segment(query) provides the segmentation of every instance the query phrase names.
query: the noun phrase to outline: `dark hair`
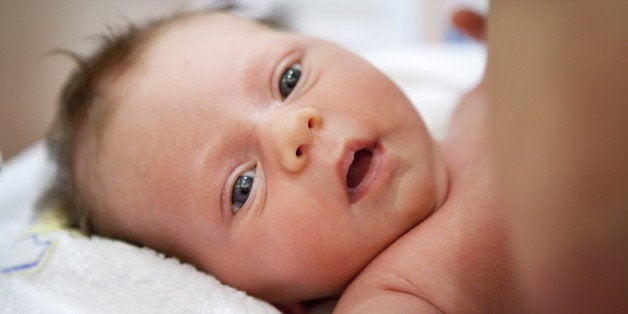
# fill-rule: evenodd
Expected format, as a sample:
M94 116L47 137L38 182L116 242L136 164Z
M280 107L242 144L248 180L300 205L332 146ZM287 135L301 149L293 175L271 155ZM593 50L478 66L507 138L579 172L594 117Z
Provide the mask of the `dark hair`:
M176 21L194 16L219 12L237 13L243 8L230 1L219 1L204 9L178 13L150 22L143 26L137 26L130 22L124 31L117 33L112 31L107 35L102 37L102 42L94 54L85 58L67 50L55 50L50 53L66 55L75 61L77 66L61 90L57 113L46 139L47 150L57 168L54 180L49 188L39 199L38 207L41 211L51 207L57 207L63 214L69 227L77 228L87 235L95 232L90 216L90 205L80 191L75 180L73 166L76 162L74 152L79 141L79 132L84 128L96 128L96 135L103 128L109 105L99 102L99 85L105 77L114 71L121 71L133 65L135 55L140 46L147 43L158 30ZM273 10L270 14L255 18L256 21L273 28L286 28L281 10Z

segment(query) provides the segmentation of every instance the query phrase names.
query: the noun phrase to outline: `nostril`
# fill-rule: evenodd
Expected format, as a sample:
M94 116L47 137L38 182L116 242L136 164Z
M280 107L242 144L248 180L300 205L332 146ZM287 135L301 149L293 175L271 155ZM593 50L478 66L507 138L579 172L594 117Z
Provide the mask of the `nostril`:
M299 157L302 155L302 151L300 146L299 148L297 148L296 152L296 156Z
M322 119L321 120L320 116L314 115L315 116L311 116L307 121L308 129L311 129L316 127L320 127Z

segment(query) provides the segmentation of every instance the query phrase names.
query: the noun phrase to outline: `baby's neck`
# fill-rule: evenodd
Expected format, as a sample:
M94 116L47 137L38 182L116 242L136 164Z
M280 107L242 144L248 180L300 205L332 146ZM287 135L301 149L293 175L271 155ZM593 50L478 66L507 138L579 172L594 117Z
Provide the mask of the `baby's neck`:
M450 123L446 139L439 145L443 153L444 159L450 180L455 182L450 182L450 186L462 178L466 178L480 173L484 177L491 174L490 168L489 151L488 143L486 139L488 132L486 129L487 111L486 84L482 81L462 98L453 113ZM486 166L486 169L480 166Z

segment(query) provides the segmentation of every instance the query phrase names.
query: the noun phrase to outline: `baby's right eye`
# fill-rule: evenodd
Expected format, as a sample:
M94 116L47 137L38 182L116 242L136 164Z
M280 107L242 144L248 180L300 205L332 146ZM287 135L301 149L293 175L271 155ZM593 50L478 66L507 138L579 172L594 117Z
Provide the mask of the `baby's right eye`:
M283 99L286 99L296 87L299 81L301 74L302 70L302 66L299 64L294 64L283 73L280 79L279 84L279 90L281 95Z
M255 174L255 167L239 176L235 182L231 193L232 211L233 213L237 213L240 209L247 201L252 190L254 182Z

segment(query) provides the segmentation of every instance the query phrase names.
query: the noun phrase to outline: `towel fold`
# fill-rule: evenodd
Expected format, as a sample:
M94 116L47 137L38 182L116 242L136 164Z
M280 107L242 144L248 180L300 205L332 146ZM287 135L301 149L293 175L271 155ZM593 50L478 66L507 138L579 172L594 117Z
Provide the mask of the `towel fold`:
M177 312L198 313L279 313L274 307L233 288L223 285L213 277L173 258L168 258L148 248L139 248L119 241L97 237L89 238L63 231L43 235L30 233L21 237L13 247L10 259L3 259L0 291L1 309L7 313L40 312L49 313L172 313Z

